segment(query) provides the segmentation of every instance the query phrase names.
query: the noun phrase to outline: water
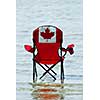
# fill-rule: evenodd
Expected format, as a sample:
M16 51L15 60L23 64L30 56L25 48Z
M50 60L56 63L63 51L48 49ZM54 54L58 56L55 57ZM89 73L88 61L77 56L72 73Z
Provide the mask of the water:
M16 50L16 99L19 100L69 100L82 100L82 84L83 72L82 74L83 68L83 62L82 39L82 32L83 34L82 25L82 0L49 0L51 1L45 0L16 0ZM64 85L60 85L60 69L59 64L53 69L58 73L56 77L58 79L54 82L51 77L49 75L45 77L45 80L39 80L34 84L32 84L32 54L29 53L24 50L24 44L31 44L32 46L32 31L37 27L44 24L48 24L57 26L58 27L64 32L63 35L63 47L65 47L69 44L72 43L76 44L74 49L75 51L74 55L70 56L68 53L64 61L64 66L65 76ZM40 73L45 71L38 66L37 68L39 77L42 74Z

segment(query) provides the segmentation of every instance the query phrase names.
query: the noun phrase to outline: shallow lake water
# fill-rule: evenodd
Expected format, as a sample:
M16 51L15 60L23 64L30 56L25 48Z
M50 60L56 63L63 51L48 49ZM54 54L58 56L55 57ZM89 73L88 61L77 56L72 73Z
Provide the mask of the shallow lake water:
M81 100L83 99L82 95L83 91L83 81L82 83L83 75L83 46L82 41L83 43L83 39L82 32L83 34L82 25L82 0L49 0L51 1L45 0L16 0L16 5L17 3L16 10L16 100ZM56 72L57 74L55 77L58 79L55 81L53 81L52 77L47 74L43 79L39 80L39 77L44 71L41 67L37 65L38 78L37 82L33 83L32 80L32 54L25 51L24 46L25 44L29 44L32 45L32 31L37 27L46 24L54 25L60 28L63 32L63 47L67 47L68 44L72 43L76 44L74 49L75 51L74 55L67 54L65 59L64 62L64 70L65 76L64 84L60 84L60 64L53 68Z

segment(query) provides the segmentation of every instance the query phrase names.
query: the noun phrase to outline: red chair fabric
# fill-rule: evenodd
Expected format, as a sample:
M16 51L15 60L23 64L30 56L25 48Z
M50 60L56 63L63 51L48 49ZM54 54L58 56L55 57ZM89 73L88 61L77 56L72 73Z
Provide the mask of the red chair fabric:
M34 59L36 61L39 63L44 64L53 64L57 63L61 59L58 53L58 51L61 45L62 41L62 31L60 29L56 28L55 27L56 31L56 34L55 32L56 36L56 41L52 43L47 43L49 42L44 43L40 43L39 40L39 33L41 33L44 38L45 39L49 39L47 38L52 39L50 38L54 36L54 33L49 31L51 30L48 28L44 29L47 31L43 32L39 32L39 28L37 28L33 33L33 39L36 46L38 52Z
M43 64L54 64L60 60L60 56L58 55L58 51L60 44L58 43L53 43L55 44L49 43L51 44L43 43L38 44L40 43L36 44L38 52L35 58L34 59L39 62Z

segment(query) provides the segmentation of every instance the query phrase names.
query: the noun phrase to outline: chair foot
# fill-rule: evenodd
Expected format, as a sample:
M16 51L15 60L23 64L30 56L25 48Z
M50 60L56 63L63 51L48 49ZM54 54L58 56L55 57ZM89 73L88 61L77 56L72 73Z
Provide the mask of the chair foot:
M37 82L35 81L37 80L33 80L33 83Z
M33 75L33 82L36 82L37 80L37 72L34 72Z
M61 82L62 85L64 83L64 79L62 79Z

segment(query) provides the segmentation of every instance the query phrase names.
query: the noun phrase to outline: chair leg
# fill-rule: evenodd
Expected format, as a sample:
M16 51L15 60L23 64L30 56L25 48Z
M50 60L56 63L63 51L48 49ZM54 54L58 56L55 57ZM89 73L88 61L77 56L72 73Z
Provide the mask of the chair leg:
M64 71L63 64L63 60L61 60L61 84L64 80Z
M33 82L36 80L37 76L36 63L33 59Z
M47 71L39 62L38 64L47 72ZM49 72L47 73L52 76L54 79L55 80L57 79ZM39 78L41 79L44 75L44 74Z
M58 74L51 69L52 72L56 75ZM44 65L48 68L49 68L46 64Z
M47 74L47 73L51 74L49 72L59 61L57 63L53 65L47 70L46 70L45 74L44 72L43 75L39 78L41 78ZM54 78L53 74L52 77Z
M35 64L35 69L36 79L37 81L37 77L38 75L37 74L36 63Z

